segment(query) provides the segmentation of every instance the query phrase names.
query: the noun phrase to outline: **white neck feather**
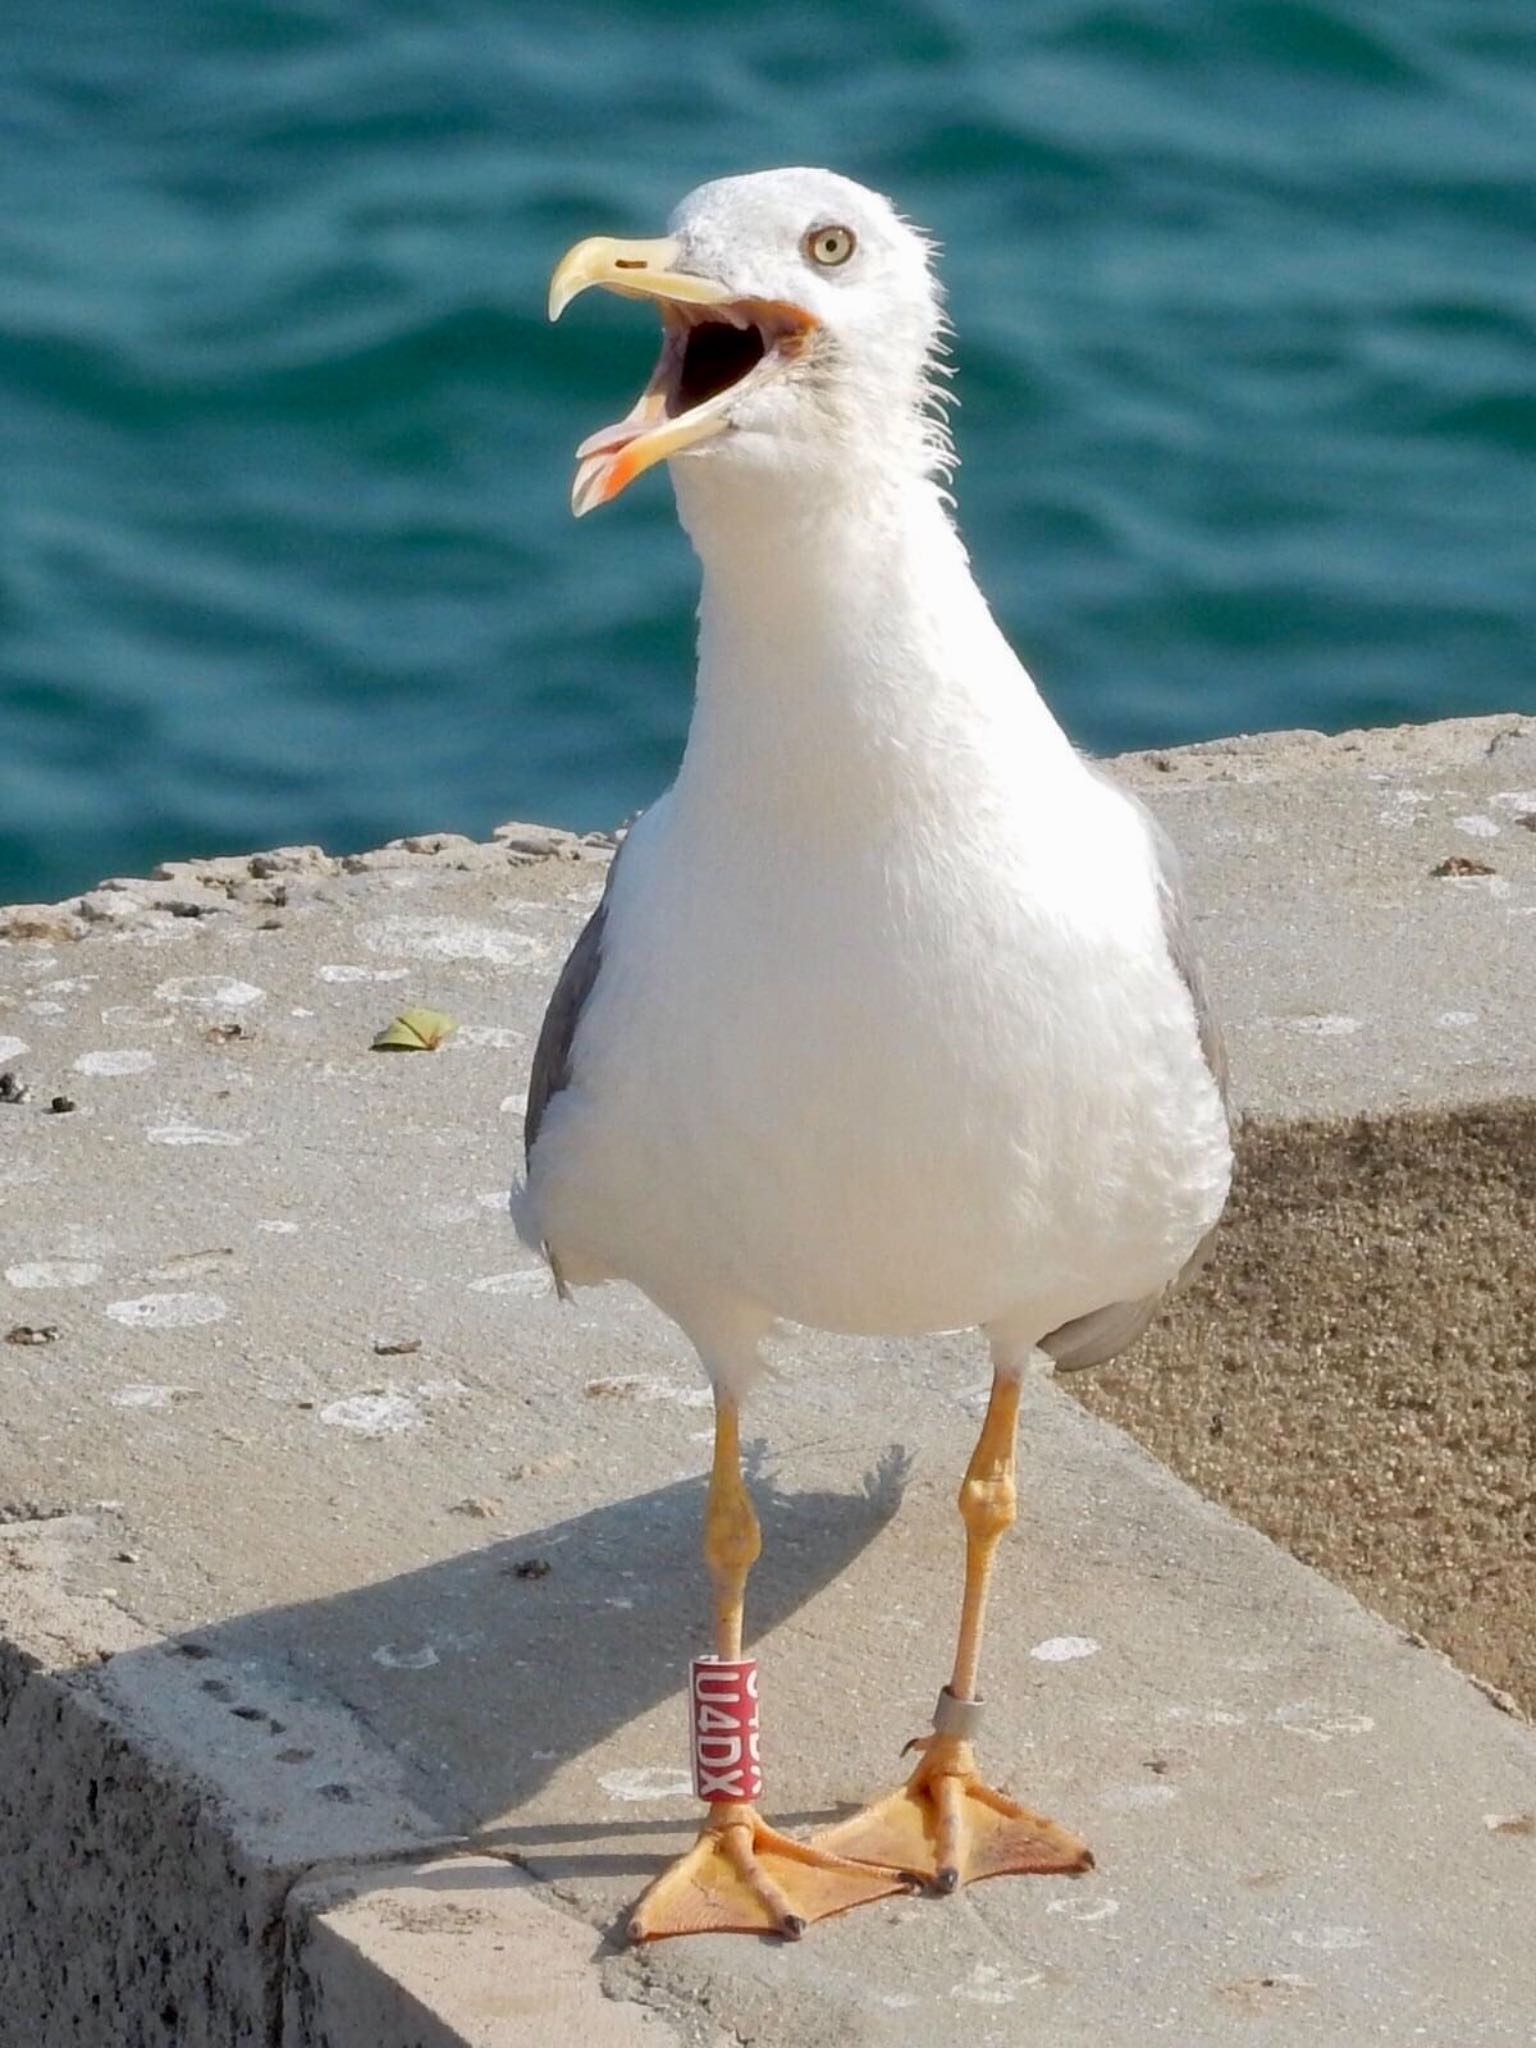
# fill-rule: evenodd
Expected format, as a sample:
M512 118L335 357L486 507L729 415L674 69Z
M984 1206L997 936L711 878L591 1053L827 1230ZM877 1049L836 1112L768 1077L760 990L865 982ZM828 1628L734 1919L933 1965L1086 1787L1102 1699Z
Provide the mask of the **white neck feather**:
M829 494L825 474L798 490L792 477L707 461L674 466L680 515L703 565L697 700L676 795L797 833L814 827L818 839L912 829L916 819L948 831L963 813L978 822L996 803L1017 803L1022 789L1058 787L1077 757L991 616L938 486L927 476L865 469Z

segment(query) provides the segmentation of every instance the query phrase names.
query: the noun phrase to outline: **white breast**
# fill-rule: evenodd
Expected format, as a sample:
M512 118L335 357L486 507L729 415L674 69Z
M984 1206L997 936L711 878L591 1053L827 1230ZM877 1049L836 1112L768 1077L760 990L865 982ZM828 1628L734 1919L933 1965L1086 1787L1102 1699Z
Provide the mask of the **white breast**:
M565 1263L629 1277L665 1297L686 1269L796 1321L853 1332L917 1331L1034 1317L1041 1332L1111 1300L1138 1298L1170 1280L1219 1212L1229 1163L1219 1101L1198 1049L1190 999L1168 959L1139 820L1084 777L1084 812L1072 836L911 840L826 864L819 853L738 838L726 849L698 844L685 809L658 806L626 853L574 1088L547 1125L546 1226Z
M552 1104L536 1150L530 1198L569 1279L630 1278L677 1315L699 1293L812 1325L854 1332L914 1332L1004 1321L1041 1335L1077 1314L1154 1292L1173 1277L1220 1212L1231 1164L1224 1115L1199 1047L1191 1000L1166 951L1151 847L1139 812L1079 762L993 625L937 501L916 505L877 551L841 568L802 548L792 590L721 568L703 624L699 705L678 785L633 831L611 896L600 974L577 1034L572 1085Z

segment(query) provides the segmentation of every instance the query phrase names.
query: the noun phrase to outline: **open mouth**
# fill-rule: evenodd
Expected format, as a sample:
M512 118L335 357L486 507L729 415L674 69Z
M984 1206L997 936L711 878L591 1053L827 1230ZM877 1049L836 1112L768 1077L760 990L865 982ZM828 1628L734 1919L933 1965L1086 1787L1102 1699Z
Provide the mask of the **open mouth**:
M658 296L654 299L663 323L663 343L656 367L640 399L624 419L598 431L580 443L572 503L578 517L613 498L646 468L728 429L730 408L745 389L764 382L802 354L818 323L801 309L780 302L746 299L700 305Z
M740 384L767 356L771 343L765 328L747 316L741 325L716 313L702 314L684 313L680 322L666 321L668 333L660 368L668 369L666 400L668 417L676 417ZM680 340L680 359L668 364L667 357L675 355Z
M593 236L571 248L557 266L550 283L549 316L556 320L575 296L594 286L656 304L663 325L662 350L646 389L624 419L590 436L580 444L571 505L578 516L610 500L646 468L724 432L732 425L732 410L744 392L782 371L806 350L819 325L815 316L788 302L735 295L725 283L688 266L684 247L675 237L633 242Z
M814 316L789 303L734 295L718 281L675 267L676 242L620 242L593 237L568 253L556 270L550 290L550 316L557 319L572 297L592 285L655 303L663 325L662 349L646 388L625 418L587 437L580 445L571 503L577 517L611 499L645 469L728 429L731 409L744 390L781 371L804 351L819 324Z

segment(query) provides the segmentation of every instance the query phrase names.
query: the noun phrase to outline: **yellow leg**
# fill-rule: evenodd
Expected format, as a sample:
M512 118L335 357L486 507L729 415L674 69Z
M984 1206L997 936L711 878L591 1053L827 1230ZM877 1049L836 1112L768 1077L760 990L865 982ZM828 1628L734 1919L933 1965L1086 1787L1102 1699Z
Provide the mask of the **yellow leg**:
M966 1528L966 1571L960 1628L949 1691L959 1701L974 1699L991 1569L998 1543L1017 1516L1015 1454L1020 1385L1017 1376L997 1374L994 1379L986 1415L960 1491L958 1507Z
M817 1837L818 1846L861 1860L921 1873L942 1892L986 1876L1030 1872L1078 1873L1093 1867L1087 1846L1054 1823L1004 1797L978 1778L970 1737L981 1714L976 1689L991 1568L999 1540L1016 1518L1015 1445L1020 1388L1017 1374L997 1372L980 1434L960 1491L958 1506L966 1528L966 1568L960 1627L952 1676L935 1716L935 1732L908 1745L923 1752L907 1783L893 1794Z
M706 1504L704 1555L712 1586L715 1654L722 1661L736 1661L742 1654L744 1594L749 1571L761 1554L761 1528L740 1468L739 1407L733 1399L717 1398L713 1462Z
M797 1940L808 1923L911 1887L911 1877L801 1843L768 1826L750 1803L713 1803L694 1846L658 1876L637 1903L627 1931L635 1943L698 1931L770 1933ZM704 1551L712 1587L715 1654L724 1663L741 1658L744 1594L748 1573L761 1551L761 1530L740 1470L739 1413L735 1401L717 1396L714 1456L706 1508Z

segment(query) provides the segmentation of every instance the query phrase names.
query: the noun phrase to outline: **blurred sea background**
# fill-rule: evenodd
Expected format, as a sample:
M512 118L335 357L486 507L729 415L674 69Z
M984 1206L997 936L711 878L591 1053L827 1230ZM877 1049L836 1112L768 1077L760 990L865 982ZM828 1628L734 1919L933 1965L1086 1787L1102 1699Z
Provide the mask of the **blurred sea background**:
M782 163L830 164L884 190L940 237L957 336L960 517L985 589L1073 736L1096 751L1272 727L1368 724L1536 705L1536 3L1524 0L742 0L8 0L0 20L0 900L49 898L170 857L316 840L337 851L432 827L481 833L509 816L609 826L665 786L687 727L694 570L659 473L578 529L565 511L574 443L630 403L654 357L655 323L642 309L590 298L553 331L541 310L550 265L581 234L659 232L673 201L703 177Z

